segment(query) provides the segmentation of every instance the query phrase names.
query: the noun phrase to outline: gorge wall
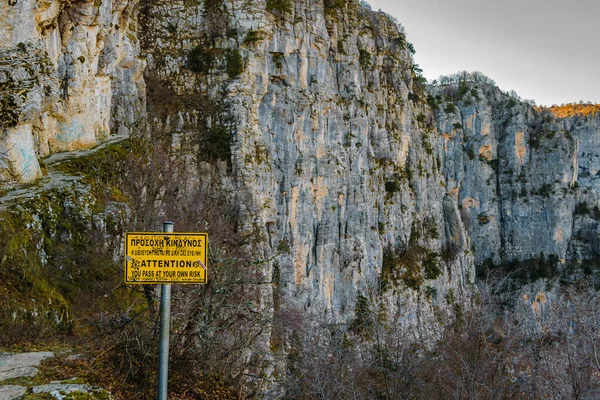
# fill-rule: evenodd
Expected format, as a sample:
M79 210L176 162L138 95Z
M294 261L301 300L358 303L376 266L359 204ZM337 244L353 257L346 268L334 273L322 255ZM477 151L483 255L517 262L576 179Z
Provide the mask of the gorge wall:
M255 249L266 259L273 259L264 272L268 278L276 268L284 303L332 322L350 321L354 316L356 298L382 292L382 280L401 287L407 302L422 303L425 290L437 293L434 302L444 305L447 291L456 291L457 298L468 296L474 276L470 251L455 199L447 195L442 169L443 143L438 136L432 111L424 102L424 87L412 69L412 60L405 36L385 14L372 12L352 3L338 9L318 1L301 1L288 8L275 8L271 2L207 2L202 6L153 2L141 11L142 25L147 27L142 43L148 53L148 85L151 99L157 94L184 106L170 122L179 143L193 143L194 134L210 136L220 131L231 132L231 171L239 191L248 195L242 206L242 228L246 236L253 237ZM235 70L237 56L243 61ZM202 151L206 143L196 143Z
M431 92L441 100L436 119L439 133L443 138L446 163L444 169L450 191L459 203L464 220L469 227L476 263L489 262L504 263L552 256L556 263L562 265L569 260L576 262L597 257L597 243L595 235L598 202L597 179L598 115L575 115L557 119L550 110L535 108L501 92L498 88L484 83L464 82L434 87Z
M181 196L212 180L239 198L237 229L245 247L257 257L257 272L269 285L260 286L259 306L272 317L288 308L302 312L311 327L356 321L360 299L376 299L386 305L390 319L416 327L414 337L431 335L435 313L449 314L474 294L475 263L496 265L550 256L558 268L571 260L594 259L600 246L596 238L600 219L597 173L600 169L599 115L562 118L507 96L493 85L475 81L427 87L411 57L412 46L388 15L367 9L354 2L312 0L284 1L209 0L199 1L114 1L13 0L0 2L0 171L5 188L37 181L43 174L45 157L59 152L88 149L118 135L145 146L159 140L168 142L168 158L185 165L185 173L167 176ZM115 244L130 221L139 221L142 216L119 211L124 219L111 225L124 229L111 229L85 205L87 218ZM147 188L165 172L157 166L157 174L138 178L143 200L155 207L166 190ZM268 354L273 332L267 329L260 336L259 345ZM26 229L45 231L35 209L32 223ZM38 254L50 254L48 242L40 241ZM113 193L110 205L128 202ZM6 200L6 207L21 210L18 202ZM70 204L87 196L67 197Z

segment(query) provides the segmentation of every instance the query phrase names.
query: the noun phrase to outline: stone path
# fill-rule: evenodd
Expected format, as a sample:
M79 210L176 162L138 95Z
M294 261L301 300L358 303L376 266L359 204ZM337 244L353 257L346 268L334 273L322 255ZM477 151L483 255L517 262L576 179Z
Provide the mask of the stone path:
M69 380L51 382L43 384L35 384L31 381L28 382L27 378L32 378L38 374L40 362L55 355L51 352L31 352L18 354L0 353L0 400L12 400L19 399L27 393L38 394L46 393L59 400L66 400L73 399L76 395L78 399L83 394L87 394L89 399L111 399L112 397L105 390L94 388L87 384L78 383L72 382L78 378L73 378ZM14 384L14 380L18 380L18 384ZM8 381L7 384L2 383Z
M0 382L5 380L23 377L30 377L35 376L39 372L38 367L42 360L53 357L53 352L34 352L32 353L10 354L0 355Z
M33 185L23 185L12 190L0 197L0 210L4 209L11 203L16 200L20 200L30 198L45 191L60 187L64 187L76 183L80 180L79 176L68 175L55 169L54 167L66 161L92 154L114 143L120 142L128 138L128 136L122 136L114 135L101 144L91 149L78 151L72 151L57 153L43 160L49 172Z
M16 385L6 385L4 386L0 386L0 400L10 400L17 399L26 393L27 389L25 387Z

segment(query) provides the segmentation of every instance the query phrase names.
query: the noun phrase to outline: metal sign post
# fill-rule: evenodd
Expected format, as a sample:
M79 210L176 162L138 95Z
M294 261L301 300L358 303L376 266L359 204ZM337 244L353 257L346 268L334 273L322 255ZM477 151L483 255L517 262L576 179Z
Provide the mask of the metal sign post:
M163 232L126 232L125 237L125 273L124 280L126 284L161 284L160 323L158 386L158 400L167 400L170 320L171 290L171 283L186 284L206 284L208 279L208 233L174 233L174 224L170 222L163 222Z
M170 316L171 292L171 284L161 284L161 291L160 316L160 330L159 353L158 387L158 400L167 400L168 392L168 370L169 350ZM171 222L163 222L163 232L172 233L174 230L174 224Z

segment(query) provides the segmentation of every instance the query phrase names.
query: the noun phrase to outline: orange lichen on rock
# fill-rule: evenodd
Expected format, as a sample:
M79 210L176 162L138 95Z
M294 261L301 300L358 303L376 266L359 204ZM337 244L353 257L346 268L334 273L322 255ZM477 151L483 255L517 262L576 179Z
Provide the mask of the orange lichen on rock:
M463 199L462 204L463 208L476 208L480 207L480 202L477 200L471 197L465 197L467 198Z
M524 134L522 131L518 131L515 135L515 153L520 164L522 165L524 162L525 152L526 148L524 138Z
M488 161L492 159L492 146L490 145L485 145L481 147L480 146L479 153L480 158L483 158Z

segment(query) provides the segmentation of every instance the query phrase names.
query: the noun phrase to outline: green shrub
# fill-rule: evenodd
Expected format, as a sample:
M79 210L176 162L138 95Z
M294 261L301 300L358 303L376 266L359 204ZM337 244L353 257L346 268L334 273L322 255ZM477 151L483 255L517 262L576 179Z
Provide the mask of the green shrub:
M237 39L238 35L238 32L236 28L234 27L230 27L229 29L228 27L226 34L227 38L232 38Z
M334 11L344 8L346 1L344 0L324 0L324 6L325 14L330 16L336 12Z
M549 198L553 193L551 184L545 183L539 188L538 193L541 197L542 196L546 198Z
M402 176L404 176L409 182L412 181L413 177L413 172L412 170L407 163L405 166L404 170L402 172Z
M401 187L398 181L394 180L392 181L386 181L384 187L385 185L385 191L390 194L396 193L396 192L400 191Z
M497 172L499 168L499 160L497 159L490 159L492 160L487 160L487 164L495 171Z
M359 62L361 66L363 69L367 69L371 67L372 63L372 55L368 51L361 49L359 49Z
M244 68L244 60L239 50L237 49L233 49L227 51L225 55L226 59L226 69L227 73L230 78L234 78L238 76L243 72Z
M428 155L431 156L433 155L434 150L432 145L426 137L423 137L422 140L422 144L423 148ZM424 114L419 114L422 115Z
M477 217L477 221L482 225L489 224L487 223L491 222L491 218L485 213L480 213Z
M401 189L401 184L400 180L398 176L394 176L394 179L385 182L384 187L388 197L390 197L395 193L400 191Z
M475 152L472 146L469 146L467 149L467 155L469 159L470 160L474 160L475 156Z
M500 271L505 274L511 273L512 278L523 284L529 283L542 278L555 278L558 274L559 257L552 254L546 257L542 251L539 258L532 258L520 261L514 260L510 262L502 263L497 265L492 262L484 263L478 267L478 276L482 277L488 274L495 269Z
M338 53L343 54L345 54L344 43L342 39L338 39L337 44L337 49Z
M373 314L370 303L367 297L359 294L356 301L355 308L355 318L349 327L349 329L358 334L364 335L369 333L374 322Z
M428 233L430 238L433 239L439 239L439 232L436 225L435 224L431 224L428 229Z
M427 98L427 103L432 109L433 110L439 110L439 104L440 100L439 95L436 97L434 97L430 95L428 95Z
M9 95L7 96L0 97L0 129L13 127L17 125L19 121L20 109L19 105L20 101L17 101L18 95Z
M574 191L578 190L579 189L579 185L578 181L576 181L571 185L571 189Z
M207 159L215 161L220 160L229 161L231 154L231 133L225 126L218 124L210 128L207 133L206 139L203 144L202 150Z
M436 288L435 287L427 286L425 288L425 295L426 297L429 301L437 299L438 293Z
M223 0L204 0L204 10L205 12L218 11L222 10L223 6Z
M459 99L463 99L464 96L469 92L469 88L466 82L465 81L461 81L458 88L457 93L458 100Z
M424 167L421 159L419 159L418 163L417 168L419 171L419 176L422 177L425 175L425 167Z
M247 33L243 43L247 45L255 43L261 41L265 38L265 32L261 30L256 30L250 29Z
M273 54L272 52L273 61L277 70L281 70L283 67L284 54L279 52L274 52Z
M423 263L424 273L425 279L430 280L437 279L442 273L439 262L439 255L433 252L427 253L427 255Z
M450 288L447 293L445 298L448 305L453 305L456 301L453 288Z
M217 66L218 58L220 56L222 51L220 49L210 48L206 48L201 45L192 49L186 56L185 67L193 72L207 74Z
M293 4L291 0L266 0L266 10L269 12L282 15L291 13Z
M425 279L435 279L440 276L442 272L439 262L440 255L416 244L412 243L405 250L400 252L392 249L386 249L383 254L381 281L381 287L383 291L387 290L401 283L406 287L417 290L423 285Z
M590 214L590 210L588 207L587 203L583 202L581 202L576 205L574 212L575 215L588 215Z
M404 49L406 48L406 37L404 34L400 34L399 36L393 39L393 43L394 43Z
M278 243L277 247L277 251L279 252L286 253L290 253L291 250L290 247L289 243L287 239L283 239Z
M456 105L455 107L454 103L447 103L444 109L445 112L448 113L454 113L456 110Z

